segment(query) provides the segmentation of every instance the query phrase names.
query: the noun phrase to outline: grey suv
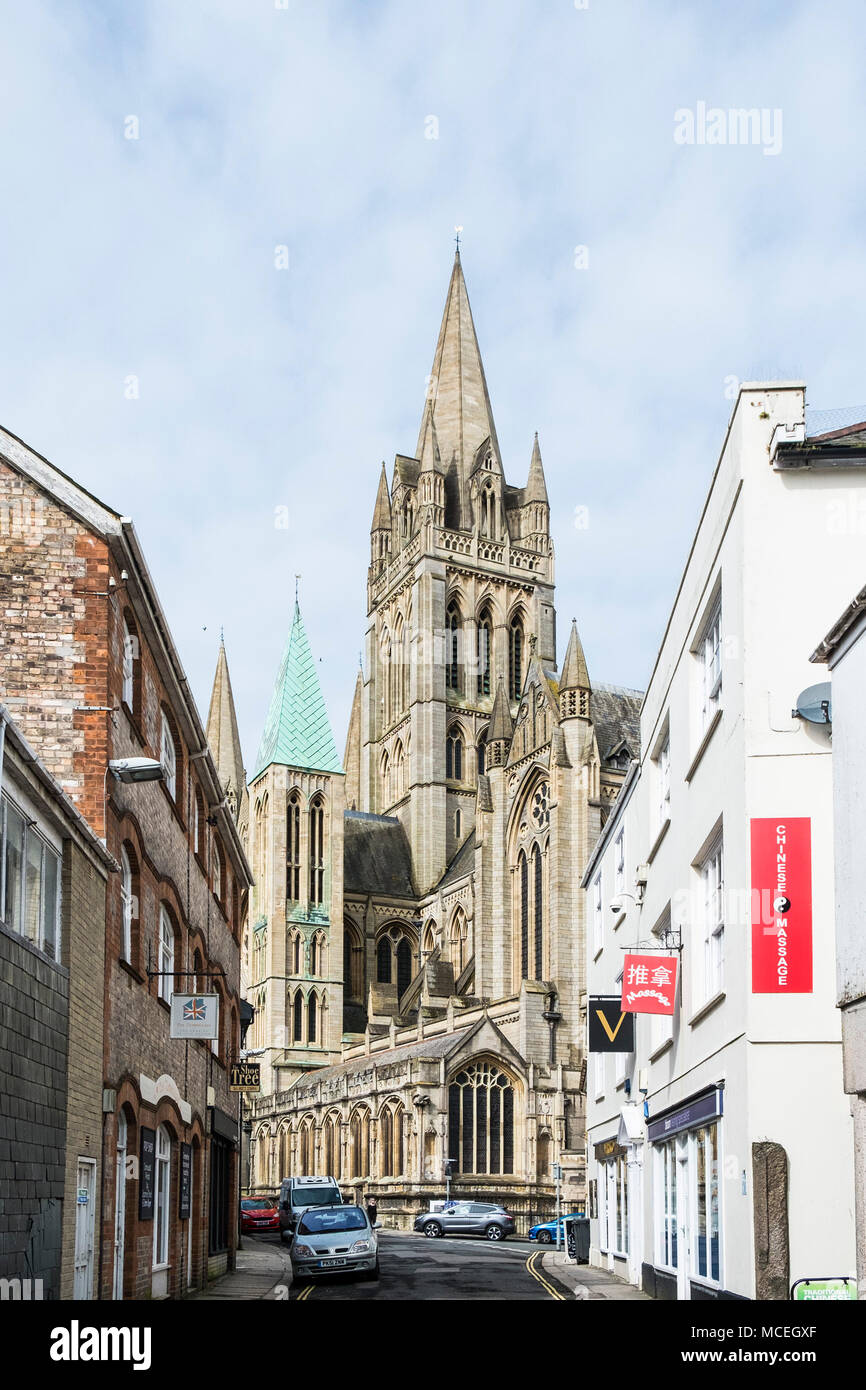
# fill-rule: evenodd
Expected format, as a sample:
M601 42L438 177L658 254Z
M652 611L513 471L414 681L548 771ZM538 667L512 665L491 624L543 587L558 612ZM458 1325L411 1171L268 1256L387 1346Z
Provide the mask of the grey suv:
M469 1235L482 1236L492 1241L502 1240L515 1233L515 1220L502 1205L471 1202L453 1202L441 1211L423 1213L415 1219L414 1229L430 1238L455 1235Z

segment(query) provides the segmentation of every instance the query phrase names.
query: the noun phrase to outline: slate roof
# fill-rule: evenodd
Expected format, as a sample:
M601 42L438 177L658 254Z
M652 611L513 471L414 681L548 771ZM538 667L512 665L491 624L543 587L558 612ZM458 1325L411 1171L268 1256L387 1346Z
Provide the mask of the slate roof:
M475 830L473 829L457 852L449 865L438 886L440 888L444 888L463 878L474 869L476 838Z
M639 715L644 693L612 685L598 683L592 687L590 707L601 759L603 763L622 742L626 742L633 758L638 758L640 751L640 728Z
M298 605L296 600L293 623L278 673L262 738L255 763L254 778L272 763L319 771L338 773L342 771L312 655Z
M473 1029L465 1027L442 1035L356 1058L349 1061L310 1071L302 1074L294 1085L301 1086L327 1079L332 1079L359 1071L368 1070L372 1065L385 1066L404 1061L412 1057L437 1058L445 1056L457 1048Z
M344 815L344 893L373 893L402 897L414 897L410 846L403 826L397 818L348 810Z

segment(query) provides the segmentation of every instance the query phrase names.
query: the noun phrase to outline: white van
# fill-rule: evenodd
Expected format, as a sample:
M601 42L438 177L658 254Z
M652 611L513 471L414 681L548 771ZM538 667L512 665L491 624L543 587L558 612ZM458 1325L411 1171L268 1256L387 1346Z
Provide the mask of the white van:
M336 1179L329 1176L311 1176L307 1177L285 1178L281 1181L279 1201L279 1216L281 1240L291 1239L299 1216L305 1208L311 1207L343 1205L342 1198Z

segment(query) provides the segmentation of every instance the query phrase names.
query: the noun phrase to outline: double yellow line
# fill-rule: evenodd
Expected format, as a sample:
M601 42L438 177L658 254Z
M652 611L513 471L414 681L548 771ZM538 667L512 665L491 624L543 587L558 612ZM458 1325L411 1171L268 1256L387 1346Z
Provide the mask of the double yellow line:
M305 1286L303 1290L297 1295L297 1299L294 1301L300 1301L308 1299L313 1290L314 1285Z
M526 1269L544 1288L550 1297L559 1301L566 1301L564 1295L554 1288L541 1271L539 1267L544 1253L540 1250L535 1250L526 1261Z

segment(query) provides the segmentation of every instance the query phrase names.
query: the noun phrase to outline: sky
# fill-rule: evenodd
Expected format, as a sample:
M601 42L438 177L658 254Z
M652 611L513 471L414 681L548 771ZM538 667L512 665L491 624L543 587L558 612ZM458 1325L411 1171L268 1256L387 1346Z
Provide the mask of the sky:
M561 660L572 616L578 619L591 677L642 689L655 657L740 380L804 379L813 409L866 402L863 309L866 286L866 86L861 79L866 16L861 0L709 5L702 0L440 0L142 0L134 5L94 0L3 0L4 63L0 147L0 422L122 514L132 516L204 717L223 627L246 764L252 766L292 613L295 577L338 748L342 751L365 624L369 530L381 461L414 450L453 257L456 226L508 482L523 486L537 429L551 502ZM743 109L766 113L749 141L718 143L705 113Z

